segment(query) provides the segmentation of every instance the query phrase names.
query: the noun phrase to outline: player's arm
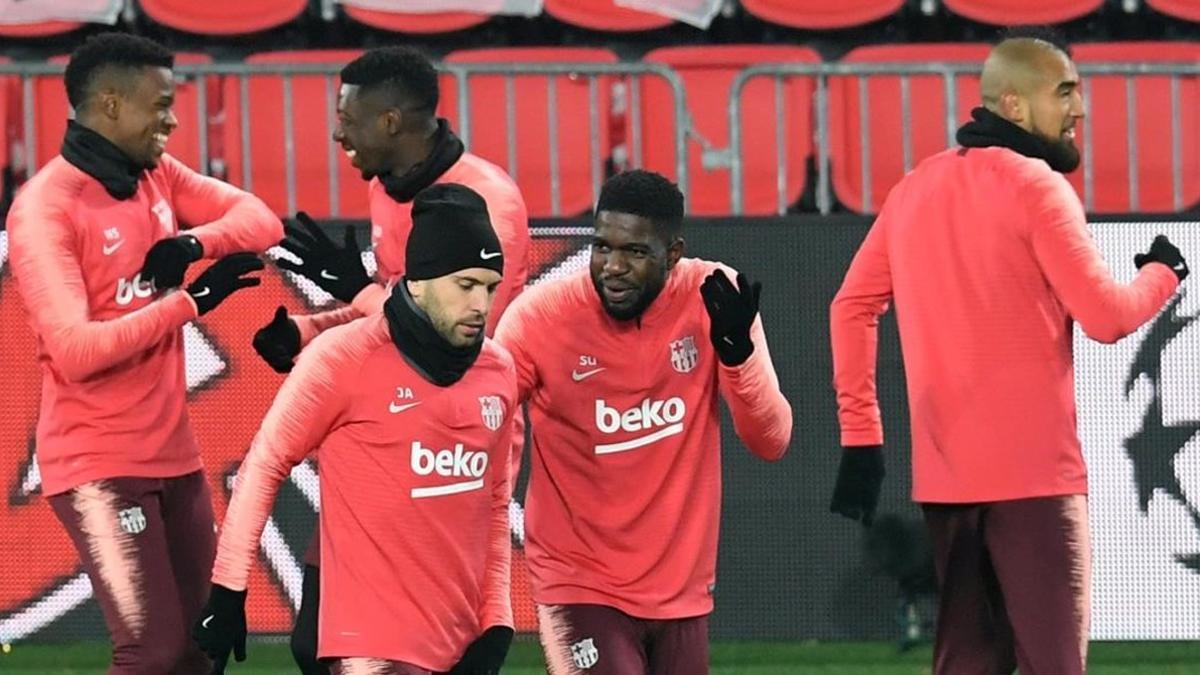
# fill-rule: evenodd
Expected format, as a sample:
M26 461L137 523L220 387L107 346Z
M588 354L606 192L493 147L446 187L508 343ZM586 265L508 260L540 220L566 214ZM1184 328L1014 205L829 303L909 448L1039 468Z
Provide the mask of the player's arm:
M501 243L504 256L504 274L496 293L492 308L487 320L486 333L490 336L494 335L501 318L511 304L523 291L528 277L528 259L530 247L530 239L526 206L519 193L514 190L513 199L507 203L505 208L491 215L494 228Z
M543 294L527 293L518 298L501 319L497 326L494 339L511 354L516 369L517 379L517 405L527 403L536 388L540 386L540 379L535 362L529 348L537 343L536 331L531 327L532 318L537 310L538 298L547 297ZM520 437L514 435L513 452L510 465L510 481L515 484L520 468L524 443L523 429Z
M481 633L467 648L457 664L449 671L449 675L500 672L514 634L514 626L510 590L511 566L511 545L509 540L508 507L512 495L511 484L506 466L515 426L514 422L521 409L513 404L503 424L504 434L498 439L496 457L502 460L500 470L492 472L491 513L489 528L489 547L482 588L483 602L479 612Z
M256 559L261 536L280 486L294 467L319 445L337 423L343 411L345 377L357 370L347 350L333 340L317 342L300 360L277 394L238 472L229 506L222 524L212 575L213 586L208 603L193 629L193 635L204 651L222 668L232 650L238 662L245 659L246 622L244 605L250 571Z
M1112 343L1127 335L1155 316L1188 273L1187 265L1178 249L1162 236L1155 240L1148 254L1141 254L1134 259L1140 270L1133 282L1126 285L1115 281L1087 229L1085 215L1068 183L1057 176L1048 176L1029 185L1032 230L1030 237L1037 261L1056 296L1087 335L1098 342Z
M185 291L169 293L141 308L114 319L103 321L91 319L81 260L76 249L73 228L68 215L53 208L45 208L34 214L36 199L15 204L8 220L11 265L18 287L34 328L57 371L70 382L85 380L147 350L197 316L197 306Z
M900 188L892 193L855 256L841 286L830 307L830 332L841 438L842 452L830 510L869 525L873 520L885 471L882 453L883 430L876 388L876 367L879 317L888 309L892 296L892 286L886 242L888 223L895 203L904 198Z

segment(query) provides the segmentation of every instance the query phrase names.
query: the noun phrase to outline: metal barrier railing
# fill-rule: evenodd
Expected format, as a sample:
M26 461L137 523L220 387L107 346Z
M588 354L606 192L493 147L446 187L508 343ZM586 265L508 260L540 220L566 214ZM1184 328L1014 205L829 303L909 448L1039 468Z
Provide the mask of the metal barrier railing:
M607 113L598 105L600 82L608 77L626 80L635 85L643 78L654 77L664 80L672 93L675 121L675 144L682 148L687 127L686 100L681 78L671 69L660 64L637 63L621 64L582 63L566 64L438 64L438 70L455 78L459 119L456 131L469 151L471 147L472 129L470 112L476 104L487 105L473 100L469 79L480 76L505 77L508 169L515 179L519 176L517 134L546 133L549 151L551 215L564 215L561 210L560 139L557 123L556 98L558 77L586 78L589 92L590 176L593 204L604 178L603 153L599 145L601 116ZM336 118L337 78L341 63L182 64L173 69L178 77L194 79L197 89L197 119L201 121L199 132L199 163L201 170L208 172L210 165L207 91L208 78L238 78L238 110L224 112L239 115L240 148L225 150L239 153L243 189L254 191L254 158L251 126L250 79L256 76L282 77L286 210L290 214L297 212L298 189L296 171L297 154L293 127L295 103L292 83L296 77L317 75L325 78L324 99L327 138L331 138ZM0 75L20 76L23 95L23 136L26 149L25 170L30 177L37 169L37 97L33 88L36 77L61 75L65 67L61 64L9 64L0 64ZM523 128L515 113L515 78L546 77L548 126L543 130ZM341 216L337 150L331 139L327 144L328 183L331 217ZM687 190L688 168L685 155L679 153L675 168L680 189ZM636 146L641 139L640 116L630 115L632 141ZM641 157L635 146L634 158Z
M972 63L932 62L919 64L782 64L752 66L739 73L732 84L728 110L730 130L730 183L733 215L745 214L744 167L742 131L742 93L747 83L756 78L774 77L776 93L775 114L778 123L783 113L782 83L786 78L815 78L814 110L816 121L814 135L817 175L815 200L821 214L831 213L834 201L831 172L829 77L858 77L859 120L858 124L863 211L869 213L873 202L871 172L870 105L866 78L873 76L900 77L903 169L907 173L914 165L910 134L911 102L908 93L912 76L942 76L945 102L945 126L946 148L955 145L955 131L962 121L957 118L959 76L979 76L983 64ZM1200 63L1165 64L1091 63L1076 65L1082 79L1085 113L1083 123L1084 148L1094 148L1091 123L1086 113L1090 110L1089 78L1115 76L1125 77L1129 197L1129 211L1139 211L1139 154L1135 81L1138 76L1166 76L1170 78L1172 195L1174 211L1185 209L1183 190L1183 140L1180 78L1200 76ZM778 212L784 213L793 198L785 193L789 166L783 153L777 153L776 173ZM1086 210L1092 211L1095 197L1093 152L1085 152L1083 159L1083 199Z
M725 150L705 144L692 124L681 77L666 65L645 63L499 64L438 64L439 71L455 78L458 112L457 131L469 150L472 138L471 109L490 102L472 101L471 77L496 76L504 77L507 169L519 181L518 135L545 132L547 140L551 215L561 215L561 143L556 114L558 77L588 78L589 173L593 203L604 177L604 149L599 147L599 126L609 111L599 109L599 88L606 78L626 86L629 98L626 118L631 166L641 166L643 131L639 99L640 81L648 77L665 80L672 95L674 168L680 188L688 195L689 180L688 139L697 138L705 145L704 168L729 168L732 214L746 213L744 140L742 136L743 92L748 83L759 78L774 78L774 117L777 139L784 139L785 80L811 77L815 86L813 138L816 158L816 206L823 215L832 212L835 198L831 177L830 78L857 78L859 154L863 211L870 211L874 202L872 175L868 77L882 76L900 78L901 153L905 173L921 158L915 157L910 136L912 111L910 85L913 77L937 76L943 80L945 147L953 146L958 120L958 77L978 77L981 64L941 62L916 64L778 64L748 67L734 78L728 103L729 147ZM295 145L293 79L300 76L323 75L327 138L332 135L335 118L338 63L178 65L176 75L196 81L197 120L208 120L207 78L239 78L239 110L224 112L239 115L241 137L237 148L226 148L226 153L237 152L242 166L242 188L254 190L249 84L253 76L281 76L283 88L286 211L293 214L297 207L297 151ZM1129 211L1139 210L1139 153L1135 83L1139 76L1168 76L1171 112L1170 151L1172 205L1176 212L1185 209L1181 81L1200 75L1200 63L1157 64L1079 63L1086 109L1090 109L1090 77L1125 77ZM38 168L35 78L63 74L63 64L8 64L0 64L0 75L20 76L23 95L23 128L26 174L31 175ZM548 124L544 130L524 127L516 114L515 78L546 77ZM796 197L788 192L788 175L808 158L789 157L781 148L775 155L776 212L785 213ZM326 143L330 213L341 217L337 149L331 141ZM1085 207L1092 212L1096 194L1093 152L1084 154L1082 188ZM199 165L208 171L211 158L208 124L202 123L199 130ZM1085 114L1082 131L1084 147L1094 149L1093 126Z

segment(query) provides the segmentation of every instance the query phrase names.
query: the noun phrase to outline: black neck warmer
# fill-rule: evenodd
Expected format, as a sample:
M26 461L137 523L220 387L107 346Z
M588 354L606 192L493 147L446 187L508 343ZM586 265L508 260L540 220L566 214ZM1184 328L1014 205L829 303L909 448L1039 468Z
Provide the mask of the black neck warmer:
M393 342L408 362L430 381L444 388L457 382L474 363L481 351L483 342L482 335L478 341L467 347L455 347L437 332L427 314L418 307L409 293L404 278L397 282L384 306L384 310Z
M379 178L389 196L398 202L404 203L411 202L420 191L431 185L459 160L465 150L462 142L451 130L448 121L443 118L438 118L437 123L438 128L434 136L434 148L427 158L411 168L400 177L389 173L380 174Z
M62 156L70 163L100 182L114 199L127 200L136 194L139 179L145 168L136 164L114 144L98 133L73 121L69 121L61 149Z
M1044 160L1054 170L1061 173L1068 173L1077 168L1080 161L1078 151L1066 143L1053 143L1025 130L982 106L971 111L973 121L967 123L957 131L956 138L959 144L966 148L979 147L1005 147L1024 156Z

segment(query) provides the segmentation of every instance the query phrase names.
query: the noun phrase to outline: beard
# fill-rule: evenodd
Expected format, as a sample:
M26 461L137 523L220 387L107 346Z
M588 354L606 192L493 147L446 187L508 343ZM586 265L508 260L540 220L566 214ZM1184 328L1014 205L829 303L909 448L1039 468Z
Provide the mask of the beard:
M604 293L603 285L598 276L592 276L593 285L604 309L609 316L619 321L628 321L641 316L657 297L665 286L665 278L648 281L639 291L637 298L630 305L617 306L611 305Z
M1060 137L1055 139L1041 138L1046 144L1046 160L1052 169L1060 173L1067 174L1076 170L1082 161L1079 149L1075 146L1072 140Z

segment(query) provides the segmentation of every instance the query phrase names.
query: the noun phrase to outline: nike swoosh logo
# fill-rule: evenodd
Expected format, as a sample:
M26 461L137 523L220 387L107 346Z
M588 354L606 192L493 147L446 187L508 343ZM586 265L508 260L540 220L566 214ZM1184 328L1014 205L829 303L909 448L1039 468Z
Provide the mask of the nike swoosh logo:
M1186 265L1183 263L1179 263L1174 266L1173 269L1177 271L1181 271L1185 269Z
M417 406L421 404L421 402L417 402L406 404L399 404L392 402L389 406L389 412L394 414L402 412Z
M480 258L484 260L489 260L501 256L502 252L500 251L489 253L484 249L480 249Z
M339 280L339 277L330 273L326 270L322 269L319 276L323 279L334 281Z
M607 368L602 367L583 372L572 371L572 377L573 381L578 382L582 381L585 379L605 370Z
M121 240L112 245L106 244L102 246L102 251L103 255L108 256L112 254L124 244L124 240Z
M210 615L201 622L201 626L206 629L209 627L209 623L214 619L215 615Z
M208 287L205 287L200 290L192 294L192 298L198 298L206 296L212 293Z

